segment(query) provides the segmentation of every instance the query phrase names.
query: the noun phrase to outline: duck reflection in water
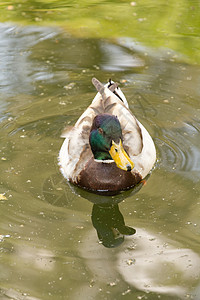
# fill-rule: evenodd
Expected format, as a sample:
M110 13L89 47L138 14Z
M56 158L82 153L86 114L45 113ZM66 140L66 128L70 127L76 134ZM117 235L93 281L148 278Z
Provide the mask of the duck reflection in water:
M93 205L92 214L92 222L97 232L98 237L100 241L104 246L109 248L116 247L123 243L124 239L124 235L132 235L136 233L136 231L134 228L126 226L124 220L124 218L119 209L119 208L118 204L112 205L107 205L105 204L101 206L96 204Z
M52 176L46 180L43 186L43 193L45 200L49 202L50 204L63 207L75 200L77 195L93 203L92 215L91 217L93 225L97 232L98 237L103 246L110 248L116 247L122 244L124 240L124 235L132 235L136 233L136 230L133 228L125 225L124 218L122 214L119 209L119 203L130 197L133 197L142 187L146 182L149 177L149 174L144 181L139 182L133 189L111 196L110 194L109 196L101 194L92 193L85 190L77 187L70 183L67 184L70 189L69 197L67 197L68 193L63 193L63 189L59 187L64 183L65 185L64 179L60 180L60 175L59 177L57 174ZM55 193L51 193L51 191L55 191L55 185L57 188ZM58 193L58 191L62 191L62 194ZM74 195L74 198L71 196Z
M93 225L97 232L98 237L103 246L110 248L118 247L120 245L124 242L124 235L132 235L136 233L136 230L133 228L125 225L124 217L123 216L119 209L119 203L128 198L136 194L142 187L146 182L149 177L149 174L145 179L139 183L132 189L112 196L110 195L98 194L89 192L85 190L79 188L69 183L69 185L73 193L77 194L93 203L92 215L91 217Z

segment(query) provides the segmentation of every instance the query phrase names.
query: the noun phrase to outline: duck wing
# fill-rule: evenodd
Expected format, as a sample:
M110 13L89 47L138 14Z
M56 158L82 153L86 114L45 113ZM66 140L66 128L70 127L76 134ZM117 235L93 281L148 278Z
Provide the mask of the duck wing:
M123 93L117 86L113 84L116 90L110 90L108 85L104 86L96 79L94 77L92 81L98 92L90 107L94 110L100 110L106 113L117 116L121 125L123 138L123 145L130 157L134 163L135 167L131 172L134 173L139 173L143 178L149 173L153 166L156 160L156 151L154 143L149 133L144 127L135 117L128 108L128 104L126 99Z

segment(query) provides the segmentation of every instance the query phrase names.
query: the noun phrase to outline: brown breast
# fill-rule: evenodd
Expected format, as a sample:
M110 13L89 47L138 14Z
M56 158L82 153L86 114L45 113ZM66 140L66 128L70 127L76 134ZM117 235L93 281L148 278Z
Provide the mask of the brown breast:
M96 191L112 191L114 192L128 189L136 185L143 178L138 174L133 174L130 172L124 171L118 168L115 163L110 163L96 162L92 157L87 164L84 170L82 170L78 177L78 185L89 190Z

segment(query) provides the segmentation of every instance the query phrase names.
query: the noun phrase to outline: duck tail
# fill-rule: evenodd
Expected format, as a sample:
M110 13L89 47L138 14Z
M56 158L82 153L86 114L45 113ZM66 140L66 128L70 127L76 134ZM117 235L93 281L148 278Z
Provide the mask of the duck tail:
M108 82L105 86L97 79L95 78L92 78L92 82L96 89L101 95L104 101L106 99L105 90L105 88L107 88L112 92L124 103L127 108L128 106L128 104L126 99L120 88L118 83L113 81L110 78Z

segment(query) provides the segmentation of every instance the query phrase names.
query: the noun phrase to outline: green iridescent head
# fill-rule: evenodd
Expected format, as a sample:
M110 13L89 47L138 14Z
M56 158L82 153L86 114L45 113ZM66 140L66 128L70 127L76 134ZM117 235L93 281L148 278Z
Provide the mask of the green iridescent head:
M107 114L101 114L99 115L98 115L94 118L90 134L90 140L89 138L91 148L94 155L95 159L104 160L113 159L110 155L109 151L112 145L112 141L113 139L116 143L120 143L119 142L122 137L122 132L120 124L118 118L115 116Z
M100 114L95 117L92 125L89 140L92 151L95 159L100 160L114 160L117 166L118 167L124 170L129 171L133 169L134 165L127 154L123 148L122 143L122 131L120 123L117 117L112 115L106 114Z

